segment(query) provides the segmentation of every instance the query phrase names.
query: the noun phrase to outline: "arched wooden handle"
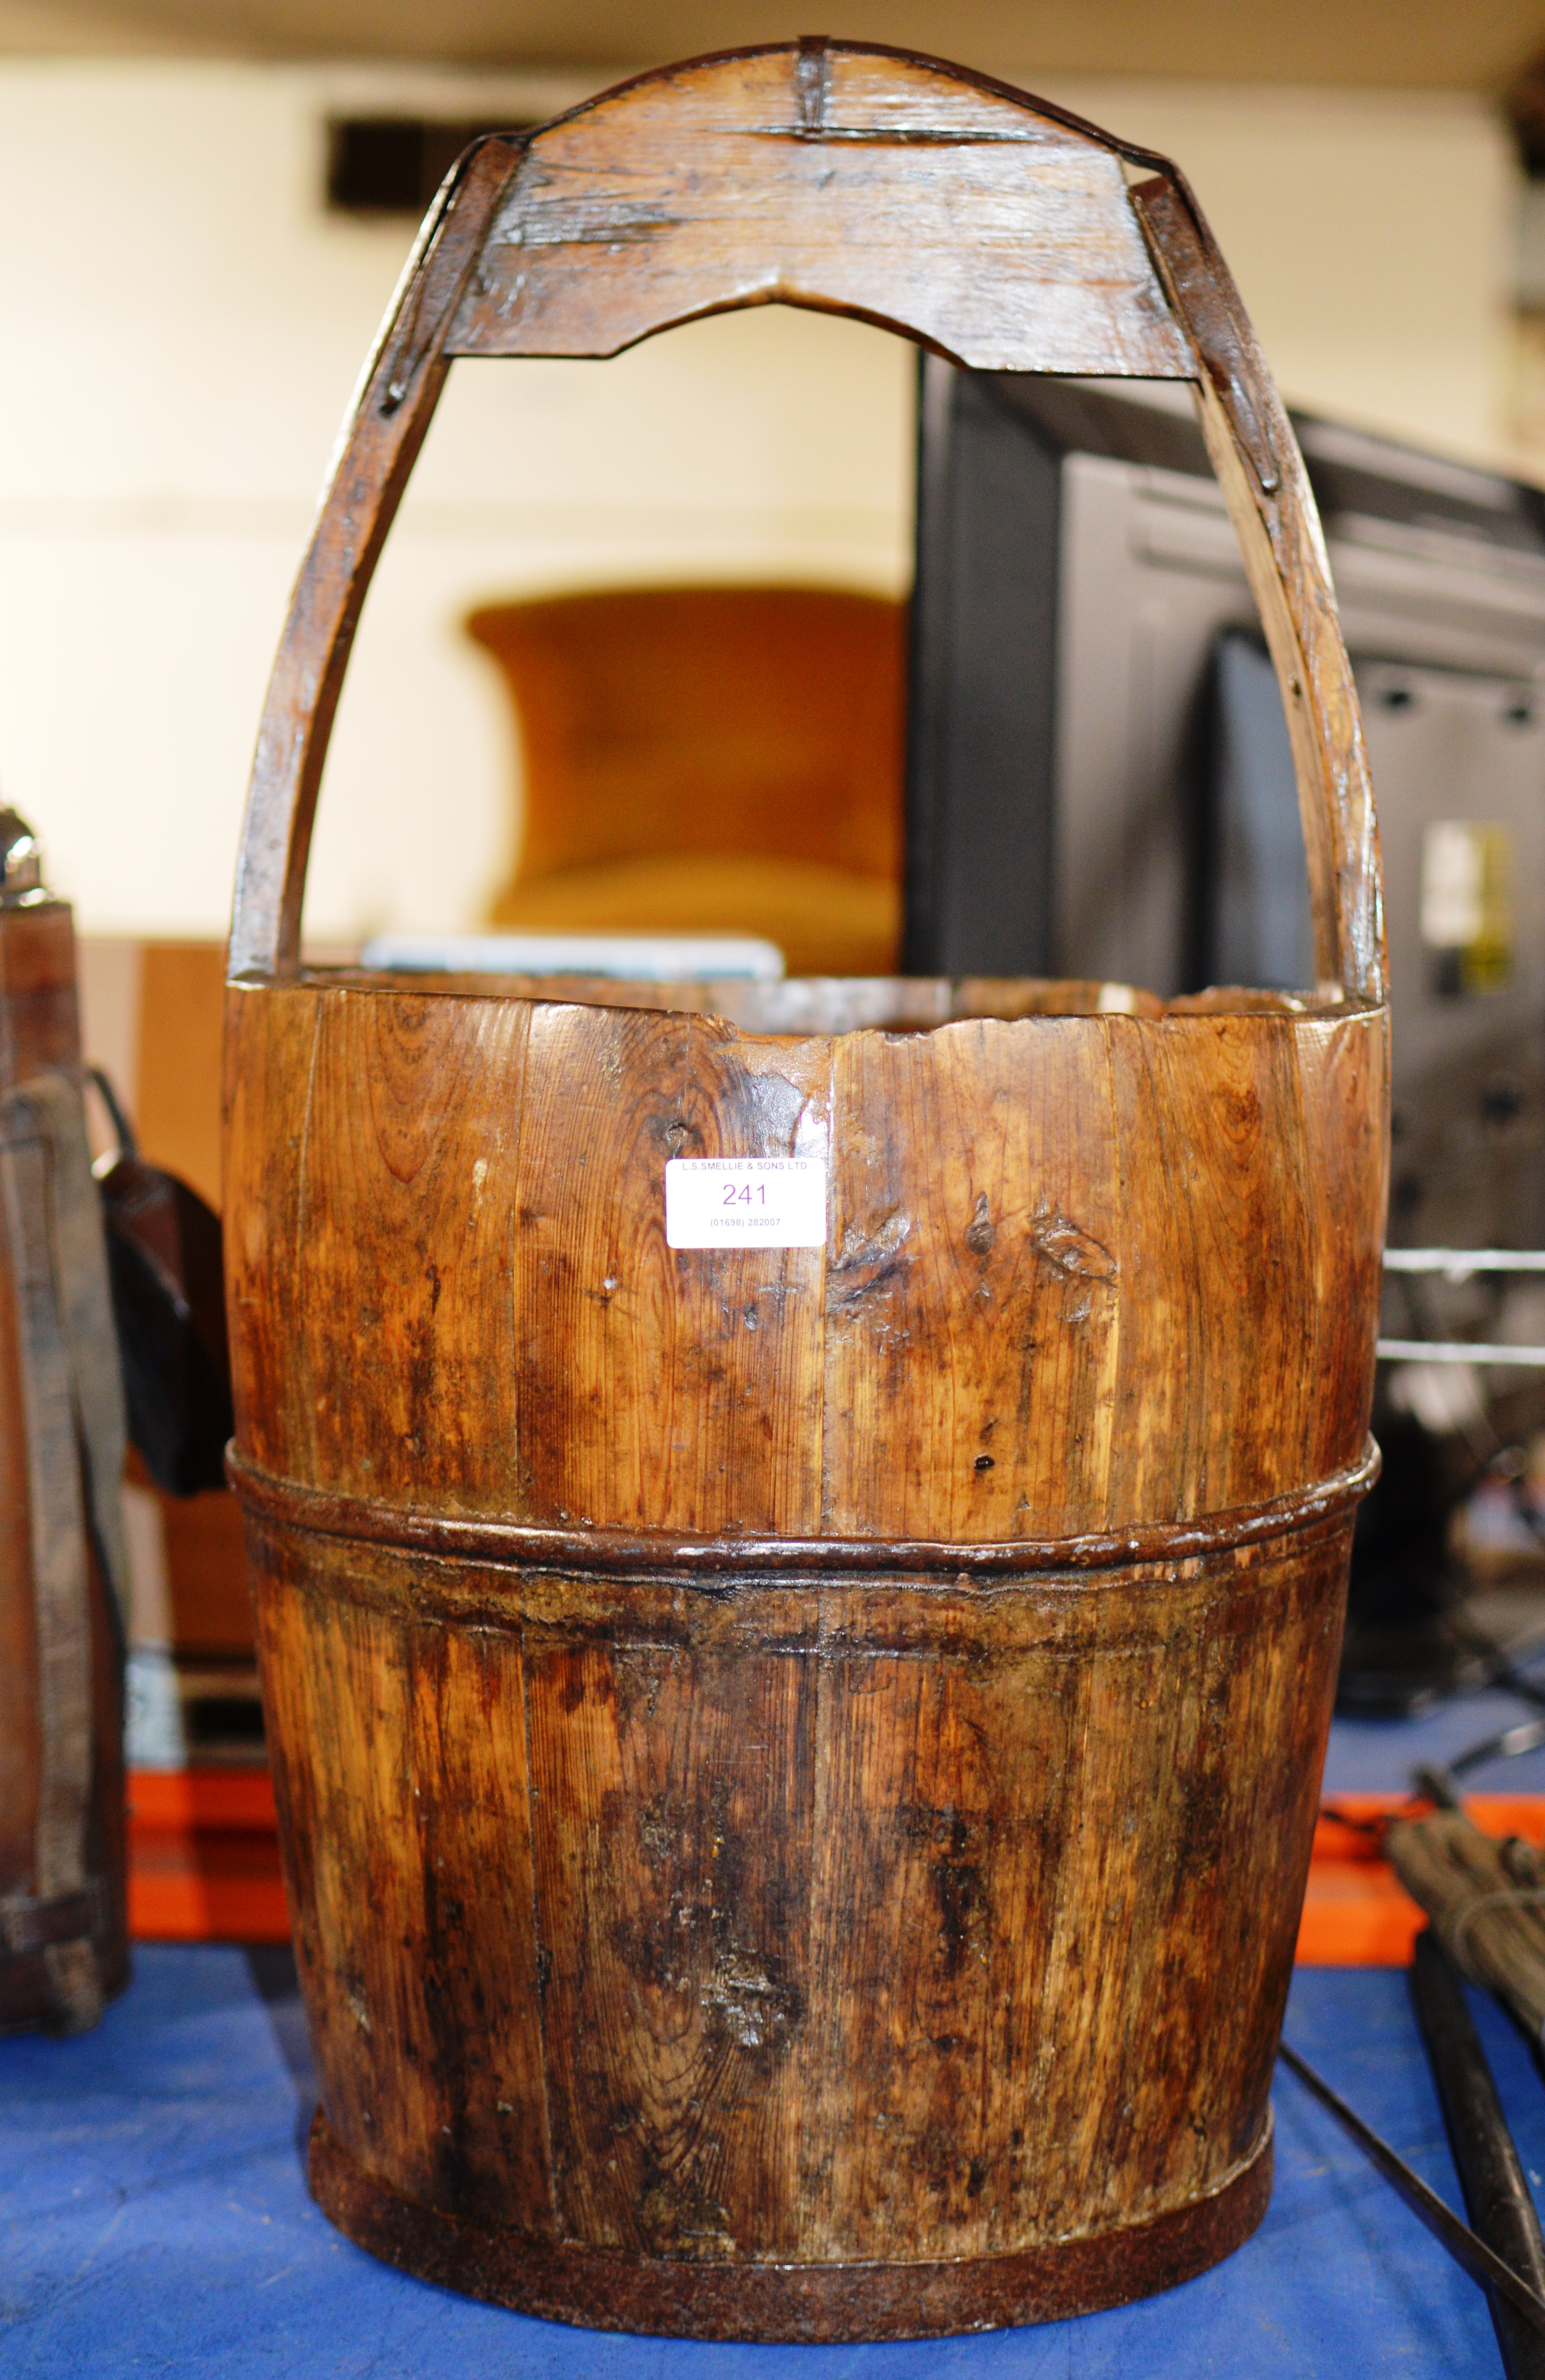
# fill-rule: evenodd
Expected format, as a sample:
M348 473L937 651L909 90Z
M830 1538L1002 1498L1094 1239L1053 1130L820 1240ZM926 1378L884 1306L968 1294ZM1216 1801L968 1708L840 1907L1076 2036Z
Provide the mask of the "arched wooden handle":
M293 976L298 965L300 916L317 795L348 656L376 563L433 414L449 364L444 353L446 329L488 235L493 212L520 156L519 143L495 139L474 144L455 166L425 220L359 384L291 600L261 718L238 855L228 961L231 980Z
M986 78L897 51L816 41L699 60L621 85L529 138L489 138L467 152L432 211L367 371L290 607L262 716L238 862L230 954L232 979L274 979L298 968L301 899L318 786L348 652L373 567L456 355L608 355L667 325L736 306L780 301L858 315L977 369L1190 379L1283 690L1308 849L1320 991L1381 1001L1386 982L1377 833L1354 683L1343 644L1317 515L1293 432L1225 266L1179 173L1164 161ZM1152 173L1128 191L1125 165Z
M1196 385L1203 434L1234 524L1279 680L1292 744L1308 867L1319 989L1377 1002L1387 996L1386 958L1378 830L1356 687L1341 631L1318 512L1295 434L1225 263L1181 175L1167 164L1162 174L1133 188L1131 198L1202 369Z

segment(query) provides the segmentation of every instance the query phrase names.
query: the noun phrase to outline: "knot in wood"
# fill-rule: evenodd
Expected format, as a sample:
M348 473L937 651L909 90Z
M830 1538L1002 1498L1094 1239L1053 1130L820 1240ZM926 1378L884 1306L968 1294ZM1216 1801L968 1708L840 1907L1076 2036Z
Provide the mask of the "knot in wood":
M984 1257L990 1253L995 1240L995 1227L991 1220L985 1193L979 1193L971 1220L965 1232L966 1245L974 1255Z

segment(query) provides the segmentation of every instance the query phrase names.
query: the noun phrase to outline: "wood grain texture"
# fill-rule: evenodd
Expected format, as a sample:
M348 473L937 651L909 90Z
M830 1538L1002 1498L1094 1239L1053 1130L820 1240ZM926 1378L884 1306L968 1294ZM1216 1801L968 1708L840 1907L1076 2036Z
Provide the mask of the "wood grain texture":
M536 1944L533 1938L524 1700L518 1645L499 1633L412 1627L401 1572L350 1559L351 1584L379 1589L380 1602L294 1592L277 1603L273 1559L261 1541L251 1541L258 1635L294 1937L313 2038L322 2051L322 2095L331 2125L368 2169L392 2179L419 2201L497 2219L515 2202L539 2225L549 2195ZM289 1658L297 1627L306 1632L311 1658L300 1664ZM289 1566L285 1584L302 1589L307 1571Z
M1278 1890L1302 1897L1313 1810L1294 1807L1293 1770L1320 1759L1339 1636L1339 1549L1314 1558L1271 1549L1232 1578L1210 1563L1151 1586L1108 1573L1096 1595L1019 1582L987 1599L823 1596L821 1704L815 1758L818 1861L811 2003L829 1996L835 2027L810 2062L811 2134L837 2141L830 2175L813 2155L806 2171L812 2254L847 2254L858 2209L889 2256L998 2253L1133 2220L1221 2187L1260 2139L1271 2074L1264 2033L1281 2022L1296 1932ZM1249 1652L1259 1629L1305 1664L1297 1679L1265 1677Z
M1304 1441L1320 1389L1302 1363L1304 1331L1313 1305L1312 1255L1305 1221L1296 1041L1266 1018L1209 1015L1168 1020L1160 1028L1112 1019L1113 1096L1124 1177L1124 1256L1135 1293L1123 1304L1124 1330L1114 1403L1112 1507L1126 1515L1229 1508L1277 1491L1271 1482L1302 1470ZM1355 1425L1347 1413L1338 1416L1336 1443L1349 1442Z
M473 268L489 216L518 153L512 144L492 142L472 150L432 210L371 361L368 392L352 422L293 593L260 725L237 867L228 964L231 976L296 970L305 874L318 790L348 655L375 565L435 407L447 367L441 351L448 319Z
M934 1032L757 1036L687 1012L306 984L232 989L229 1284L240 1448L261 1470L313 1489L420 1509L431 1475L440 1510L559 1526L979 1543L1061 1538L1243 1510L1356 1464L1368 1428L1383 1197L1386 1038L1381 1012L1225 1011L1182 1002L1155 1016L1047 1014L962 1021ZM671 1155L830 1154L827 1248L672 1252L663 1243L663 1167Z
M820 1527L821 1307L825 1253L819 1249L669 1250L664 1244L663 1167L672 1156L827 1154L830 1062L827 1044L748 1040L710 1021L683 1016L647 1020L616 1009L541 1006L533 1011L529 1063L532 1086L522 1133L516 1263L522 1484L531 1517L801 1533Z
M1305 1160L1315 1278L1308 1305L1313 1331L1312 1354L1306 1344L1301 1360L1319 1389L1310 1404L1304 1458L1307 1475L1315 1476L1360 1422L1365 1430L1371 1415L1372 1374L1342 1322L1351 1313L1377 1314L1380 1300L1390 1171L1389 1018L1384 1011L1366 1018L1326 1017L1297 1040L1303 1099Z
M558 2237L675 2258L786 2258L801 2252L799 2165L809 2134L795 2047L811 2016L806 1972L813 1806L809 1788L815 1670L816 1609L810 1597L759 1597L757 1611L681 1611L677 1597L626 1596L607 1635L577 1633L560 1618L527 1632L536 1871L535 1921L543 1953L543 2022ZM760 1658L767 1633L782 1640L779 1657Z
M979 368L1187 378L1192 367L1127 205L1119 156L1056 112L1000 86L926 60L836 42L812 42L694 62L620 87L530 137L444 345L451 355L609 355L657 330L724 307L777 300L898 324L963 363Z
M320 2112L312 2124L309 2159L310 2186L324 2212L347 2235L384 2261L438 2284L548 2320L577 2320L603 2330L714 2339L812 2344L925 2338L1072 2317L1176 2286L1219 2262L1254 2233L1269 2204L1273 2167L1271 2133L1223 2190L1143 2224L981 2259L868 2265L686 2264L541 2240L525 2232L480 2227L413 2202L365 2173L335 2140Z
M1182 1567L1017 1578L992 1592L821 1578L722 1588L665 1572L611 1580L421 1558L250 1520L265 1686L274 1718L288 1872L329 2137L388 2192L509 2238L648 2260L692 2306L690 2269L824 2268L961 2260L959 2308L967 2309L975 2261L1120 2232L1223 2193L1259 2150L1309 1846L1340 1625L1349 1518ZM603 2290L543 2310L607 2320Z
M80 1057L79 1002L72 911L67 904L51 900L33 907L0 913L0 1089L8 1090L45 1070L78 1066Z
M1113 1393L1122 1305L1116 1167L1104 1021L1069 1019L961 1024L929 1037L854 1034L833 1044L833 1200L827 1295L823 1524L833 1533L979 1539L1076 1533L1106 1521Z
M698 1579L800 1577L814 1569L836 1576L870 1579L898 1569L921 1582L984 1585L1046 1570L1093 1572L1130 1564L1157 1564L1165 1569L1279 1537L1343 1514L1359 1502L1380 1474L1380 1450L1369 1438L1358 1463L1281 1498L1216 1514L1070 1536L976 1542L936 1539L772 1536L738 1531L701 1537L671 1528L547 1525L509 1519L447 1514L317 1490L274 1477L229 1448L226 1467L249 1514L324 1536L413 1550L428 1559L468 1557L485 1565L618 1577L667 1565Z
M929 2282L934 2329L1113 2301L1160 2271L1137 2243L1203 2206L1222 2253L1257 2154L1308 1853L1372 1375L1386 1123L1385 1013L1259 997L1112 1008L1099 987L1010 994L1028 1014L788 1037L693 1013L349 981L231 988L229 1185L240 1461L287 1870L327 2119L320 2187L359 2236L459 2285L579 2320L616 2318L590 2257L631 2258L633 2320L732 2336L874 2336L906 2322L878 2280L842 2313L810 2274L951 2266L956 2291ZM663 1163L675 1153L830 1153L826 1248L672 1252L663 1244ZM1131 2238L1100 2288L1053 2261L1080 2240ZM910 984L894 1001L922 1022L993 992ZM788 2288L726 2315L723 2275L778 2267Z
M295 1288L300 1258L299 1225L308 1111L321 1001L317 991L305 988L286 992L262 1009L235 991L227 993L224 1051L224 1257L237 1440L260 1463L271 1466L295 1433L293 1354L299 1319Z
M310 1054L296 1219L292 1366L305 1383L310 1471L328 1477L348 1466L371 1493L409 1500L432 1463L450 1502L475 1508L493 1484L504 1494L514 1454L515 1355L510 1306L510 1248L527 1014L521 1004L388 1000L343 993L320 1004ZM373 1417L367 1435L358 1426L364 1403Z

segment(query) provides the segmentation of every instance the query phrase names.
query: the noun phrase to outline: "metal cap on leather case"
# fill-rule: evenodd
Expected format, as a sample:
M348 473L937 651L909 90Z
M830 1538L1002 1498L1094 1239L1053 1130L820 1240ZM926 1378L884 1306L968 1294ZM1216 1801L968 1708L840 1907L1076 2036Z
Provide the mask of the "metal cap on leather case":
M41 902L50 897L43 880L43 846L26 821L10 807L0 807L0 907L11 907Z

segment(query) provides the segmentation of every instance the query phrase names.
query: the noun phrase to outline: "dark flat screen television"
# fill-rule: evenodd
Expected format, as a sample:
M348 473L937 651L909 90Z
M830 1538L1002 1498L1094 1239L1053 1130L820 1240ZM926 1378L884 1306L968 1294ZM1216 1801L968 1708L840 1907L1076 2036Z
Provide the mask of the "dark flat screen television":
M1230 980L1294 988L1308 979L1307 880L1282 710L1232 529L1185 388L971 373L928 356L921 362L909 752L906 964L911 972L1071 975L1137 982L1163 996ZM1392 1238L1450 1245L1545 1245L1545 496L1522 483L1314 417L1295 419L1317 496L1362 700L1381 820L1391 956L1395 1128Z

